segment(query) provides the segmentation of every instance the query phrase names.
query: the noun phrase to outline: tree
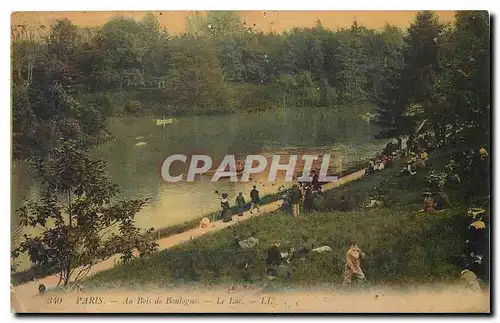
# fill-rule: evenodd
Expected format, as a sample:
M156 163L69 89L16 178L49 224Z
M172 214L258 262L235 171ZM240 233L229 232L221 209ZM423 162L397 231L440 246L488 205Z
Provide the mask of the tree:
M216 50L211 40L204 37L200 37L196 39L185 37L187 38L179 38L171 41L172 59L172 68L170 72L167 76L167 89L172 94L171 99L178 105L184 107L189 107L191 111L185 110L195 114L204 112L198 110L199 107L204 108L211 108L223 106L225 86L223 79L223 75L217 57Z
M164 77L169 70L171 63L171 59L169 55L168 44L169 36L167 30L162 28L161 27L158 20L155 15L151 13L148 13L141 19L140 24L143 30L143 34L142 38L145 43L145 49L142 61L142 68L144 81L149 85L160 88L164 86Z
M443 35L444 26L440 23L436 15L430 11L422 11L417 14L415 20L408 29L407 35L405 41L407 45L404 52L404 69L403 74L406 84L410 85L408 93L411 105L417 105L421 107L424 113L424 117L427 118L437 137L443 139L444 133L444 128L441 122L445 113L441 105L436 104L434 90L440 70L439 61L439 43L444 40Z
M376 88L374 95L374 100L377 114L375 122L381 129L377 136L383 138L394 138L409 134L412 129L412 119L405 114L409 105L408 90L410 85L406 83L403 73L403 51L404 42L401 30L394 26L386 25L384 29L377 37L381 43L375 52L379 60L380 68Z
M144 56L147 50L147 38L144 37L144 26L130 18L119 17L110 20L99 30L96 43L98 55L98 59L94 67L94 76L100 86L105 86L113 88L136 87L142 85L143 81L142 62Z
M33 70L35 66L44 55L46 50L41 42L42 36L42 32L46 29L44 25L35 26L22 24L13 26L11 31L12 41L12 49L11 53L12 63L12 79L14 84L23 84L29 86L31 83L33 76Z
M407 108L409 103L407 93L407 85L403 83L402 74L402 66L394 65L390 66L386 66L379 95L375 98L376 110L377 114L375 122L381 129L377 136L380 138L395 138L409 134L412 130L412 118L406 115Z
M47 42L47 60L43 63L47 65L45 72L51 74L44 77L50 77L53 81L62 84L65 90L71 93L75 92L77 87L82 83L82 73L80 69L79 63L81 56L81 52L83 43L79 28L68 20L64 19L56 22L52 27Z
M43 193L38 201L31 201L18 210L21 225L27 227L35 227L43 230L39 236L24 235L24 241L11 253L14 258L21 253L27 252L35 268L44 272L59 273L60 283L68 284L73 277L74 282L85 276L94 265L116 254L121 254L122 261L126 262L133 258L134 249L142 256L148 254L156 250L157 245L133 225L135 215L147 201L143 199L113 202L118 192L118 187L111 183L105 172L105 161L93 160L73 142L65 141L62 145L52 150L46 161L36 160L34 164L44 187Z
M199 12L186 18L186 29L189 36L195 37L208 36L218 38L236 34L245 31L239 16L235 11L211 11L204 15L199 13Z
M487 144L490 136L490 76L490 26L488 13L484 11L458 11L456 17L454 29L449 30L447 36L447 42L443 43L441 48L440 63L446 69L440 74L438 86L435 90L436 96L446 103L447 111L445 121L452 140L462 142L470 147Z
M362 40L366 33L366 29L362 27L355 21L349 30L343 30L340 46L339 57L341 65L340 79L343 85L342 92L342 101L346 103L353 104L356 110L360 103L366 103L368 99L366 88L367 88L367 76L366 78L367 65L366 50L363 46Z
M386 76L388 67L393 68L402 64L402 52L404 45L403 33L401 29L392 25L386 24L381 32L369 31L364 39L364 45L370 58L370 59L367 63L367 90L369 98L369 101L376 101L377 98L382 90Z

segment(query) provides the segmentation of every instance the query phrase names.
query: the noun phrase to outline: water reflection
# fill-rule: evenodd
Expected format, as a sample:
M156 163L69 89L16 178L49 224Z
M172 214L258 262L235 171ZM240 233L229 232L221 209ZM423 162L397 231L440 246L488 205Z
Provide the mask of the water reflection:
M226 179L215 183L210 182L210 177L202 177L194 182L166 183L161 177L160 171L163 160L168 156L174 154L203 154L211 156L215 168L226 154L235 154L243 157L251 154L302 153L314 151L332 154L331 167L338 169L348 167L350 163L368 158L381 149L383 142L373 140L371 130L365 121L355 118L343 118L335 111L323 109L302 111L287 111L286 120L282 111L271 112L264 114L236 114L220 116L179 117L175 122L164 127L156 125L151 117L140 118L110 119L108 128L116 136L116 140L96 147L92 152L93 157L106 160L109 174L113 182L119 185L120 189L119 199L144 198L151 198L150 202L136 217L137 226L144 228L158 228L173 225L187 221L218 209L219 203L215 190L229 193L231 204L239 191L244 193L247 198L253 184L257 184L262 196L271 193L275 193L281 183L267 183L266 178L267 174L256 175L249 183L233 183ZM13 166L12 187L12 206L13 210L19 207L30 198L36 198L37 186L30 173L20 164ZM185 171L185 166L180 163L174 167L177 172ZM13 211L13 226L18 221ZM139 142L146 143L138 146Z

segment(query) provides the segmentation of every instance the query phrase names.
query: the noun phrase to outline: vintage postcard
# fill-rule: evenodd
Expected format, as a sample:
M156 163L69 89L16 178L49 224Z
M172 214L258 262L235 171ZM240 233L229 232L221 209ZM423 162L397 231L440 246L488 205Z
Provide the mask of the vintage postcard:
M490 313L490 200L491 187L490 14L486 11L260 11L12 12L11 20L12 183L11 187L11 310L21 313Z

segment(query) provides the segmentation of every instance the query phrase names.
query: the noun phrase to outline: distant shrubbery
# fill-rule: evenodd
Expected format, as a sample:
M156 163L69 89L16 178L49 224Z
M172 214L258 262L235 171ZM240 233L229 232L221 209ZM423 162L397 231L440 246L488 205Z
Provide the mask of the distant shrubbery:
M140 102L138 101L130 101L125 105L124 109L127 114L135 116L139 116L140 115L142 111L142 107Z

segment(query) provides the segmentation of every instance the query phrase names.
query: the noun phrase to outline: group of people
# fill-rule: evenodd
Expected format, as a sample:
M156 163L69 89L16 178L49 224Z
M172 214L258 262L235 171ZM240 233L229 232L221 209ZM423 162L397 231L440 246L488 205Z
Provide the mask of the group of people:
M369 164L366 170L365 174L369 175L374 173L377 171L381 171L385 169L387 167L391 166L394 159L397 154L395 153L397 152L392 152L391 155L382 154L377 156L376 158L372 159L369 160Z
M464 263L461 277L471 289L477 290L478 286L476 274L481 271L488 253L485 249L488 245L488 226L489 218L485 209L470 209L469 213L472 218L469 228L469 237L466 242ZM290 248L285 252L280 252L281 245L277 240L267 251L266 265L268 278L273 279L279 276L290 277L292 273L291 267L294 263L306 260L309 254L316 252L332 251L329 246L322 246L317 249L308 237L303 236L303 242L296 248ZM392 164L394 160L403 156L408 156L407 166L400 171L399 176L414 175L420 169L429 168L429 162L428 145L421 139L416 146L411 149L415 151L397 149L394 145L385 149L382 154L371 160L366 172L368 174L383 170ZM450 160L443 175L433 171L429 175L429 185L424 193L424 207L422 211L426 213L438 212L451 206L450 199L444 188L453 185L460 184L462 180L458 172L459 167L454 160ZM311 182L299 182L293 185L282 197L282 210L292 213L294 217L299 217L301 206L305 213L312 211L316 200L322 198L322 188L317 172L313 169ZM343 287L351 284L354 277L364 283L366 278L361 266L361 261L365 256L357 244L353 242L347 250L344 270ZM380 208L386 206L389 201L381 189L374 189L365 208ZM250 213L259 212L259 193L255 185L250 193L251 204ZM231 221L227 194L222 194L221 201L223 222ZM236 198L236 204L239 216L243 215L246 202L241 191ZM239 242L240 248L253 248L259 241L254 238ZM479 159L482 165L486 165L488 158L488 151L482 146L479 152ZM488 171L487 166L480 168L484 171Z
M429 184L427 189L424 193L424 207L423 211L427 213L443 210L451 206L450 199L444 189L456 187L462 183L458 165L454 159L450 159L449 163L445 167L445 171L443 176L439 176L435 170L431 171L429 175ZM469 158L470 160L465 162L470 164L472 169L470 169L464 172L468 174L467 178L471 178L472 182L476 183L476 188L474 194L479 194L480 195L489 191L489 177L488 152L483 146L479 150L479 156L475 155L472 153ZM474 155L477 159L474 161Z
M312 180L309 182L300 182L297 184L292 185L291 189L287 193L282 195L282 201L281 210L293 214L294 217L298 217L300 213L300 206L302 203L302 208L305 214L311 212L316 208L314 203L320 204L323 198L322 185L319 181L319 175L317 174L317 170L312 170Z
M305 261L311 253L331 252L332 248L328 246L315 247L314 242L308 236L302 235L302 242L297 249L289 247L288 252L283 253L280 249L281 245L279 241L275 241L273 245L267 250L266 266L268 279L272 280L278 277L282 277L286 279L290 278L292 274L292 266L297 263ZM362 252L357 243L351 243L346 253L342 286L345 288L350 286L354 277L360 284L366 283L366 278L361 266L361 261L366 255Z
M420 148L418 153L413 152L413 151L409 153L409 157L407 160L407 166L401 169L399 176L415 175L419 169L425 169L428 165L429 159L429 155L426 148Z
M471 218L471 219L468 229L468 236L465 242L465 247L462 267L461 278L465 283L467 288L473 291L480 291L480 288L478 276L484 278L488 277L488 263L487 259L489 258L489 215L484 208L472 208L468 210L468 214Z
M221 218L223 222L228 222L232 221L232 214L230 204L228 199L229 195L226 193L222 193L220 198L221 210L221 214L220 218ZM255 212L260 213L260 199L259 192L257 189L256 185L252 185L254 186L250 192L250 213L252 216ZM235 200L235 204L237 209L238 216L243 216L245 208L246 202L242 192L239 192Z

